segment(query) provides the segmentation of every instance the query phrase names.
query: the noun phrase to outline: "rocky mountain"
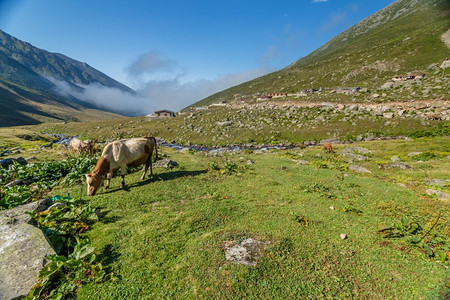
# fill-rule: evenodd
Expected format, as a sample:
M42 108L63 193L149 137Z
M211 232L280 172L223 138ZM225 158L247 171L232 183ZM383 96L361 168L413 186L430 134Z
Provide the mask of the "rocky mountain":
M84 120L119 117L111 112L105 112L100 108L66 93L61 93L56 83L63 82L72 90L82 92L85 85L96 84L133 94L133 90L99 71L82 62L77 61L61 54L53 53L37 48L10 35L0 30L0 126L7 126L39 123L45 121L70 120Z
M446 0L398 0L335 37L312 53L294 62L287 67L278 71L220 92L204 99L192 106L200 106L223 101L231 102L235 99L244 99L258 94L273 93L298 93L302 90L350 87L360 87L367 91L379 89L384 83L396 75L407 74L416 72L426 73L427 78L442 77L443 71L439 68L448 57L450 50L443 40L443 36L450 27L450 2ZM345 97L327 96L318 97L327 101L347 101ZM448 97L449 91L448 87L435 94L439 96ZM414 96L418 98L425 96L418 92ZM429 85L444 86L433 81ZM389 100L396 100L394 95ZM406 90L401 96L408 94ZM308 96L300 99L307 100ZM409 94L416 92L411 90Z

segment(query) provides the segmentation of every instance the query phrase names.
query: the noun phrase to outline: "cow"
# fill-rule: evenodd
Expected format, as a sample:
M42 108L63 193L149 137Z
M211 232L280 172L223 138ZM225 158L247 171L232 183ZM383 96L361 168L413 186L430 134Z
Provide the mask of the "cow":
M323 146L323 150L330 153L334 153L333 149L331 144L327 143L324 143Z
M98 142L97 140L85 142L80 140L76 138L74 138L70 140L70 143L69 143L72 150L75 154L80 154L84 152L88 152L91 156L93 153L95 144Z
M107 181L105 189L109 188L110 181L114 173L120 168L122 180L121 185L123 189L125 186L125 182L124 178L127 171L127 166L137 166L145 164L144 171L141 177L143 181L149 166L150 168L150 173L149 177L153 175L152 168L152 154L155 149L155 156L154 163L158 158L157 143L155 137L145 137L143 138L137 138L115 141L106 145L99 160L91 173L86 174L87 192L88 196L93 196L96 192L102 183L104 175L106 174Z

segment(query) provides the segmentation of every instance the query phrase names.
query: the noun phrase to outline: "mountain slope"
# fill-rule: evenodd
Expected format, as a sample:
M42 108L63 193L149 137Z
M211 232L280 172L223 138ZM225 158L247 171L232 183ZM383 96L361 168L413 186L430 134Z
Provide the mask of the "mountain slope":
M79 121L86 121L98 118L114 118L120 116L110 112L106 112L92 104L81 100L69 94L62 94L55 84L55 80L64 82L73 90L82 93L83 87L95 83L109 88L113 88L127 93L134 94L133 90L84 63L72 59L61 54L53 53L37 48L28 43L19 40L0 30L0 126L34 124L42 122L66 120Z
M441 39L441 35L450 28L450 2L446 0L398 0L332 39L327 43L309 55L293 63L289 66L281 70L231 88L206 98L193 105L206 105L223 100L231 101L235 94L251 95L256 93L277 92L295 93L302 89L353 86L367 87L374 90L394 75L401 73L416 72L428 72L429 64L441 64L448 54L449 50Z

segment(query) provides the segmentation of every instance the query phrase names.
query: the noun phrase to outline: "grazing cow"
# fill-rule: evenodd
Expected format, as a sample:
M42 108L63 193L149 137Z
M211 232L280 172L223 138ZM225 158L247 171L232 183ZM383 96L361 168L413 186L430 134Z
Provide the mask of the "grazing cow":
M94 148L95 144L99 141L96 140L87 142L84 142L76 138L74 138L70 140L70 144L71 148L76 154L80 154L84 152L88 152L91 156L93 153Z
M324 143L323 146L323 150L330 153L334 153L333 149L331 144L327 143Z
M435 114L430 117L432 121L433 120L442 120L442 119L441 115L437 114Z
M145 163L144 171L140 179L143 180L148 169L150 167L150 176L153 174L151 161L153 150L155 150L155 157L154 161L156 162L158 155L156 139L153 137L146 137L144 138L137 138L115 141L106 145L99 160L94 169L90 174L86 174L87 192L88 196L94 195L101 184L103 180L103 176L107 173L107 181L105 189L109 188L110 181L114 173L120 168L122 180L121 184L122 188L126 185L124 179L127 170L127 166L138 166Z

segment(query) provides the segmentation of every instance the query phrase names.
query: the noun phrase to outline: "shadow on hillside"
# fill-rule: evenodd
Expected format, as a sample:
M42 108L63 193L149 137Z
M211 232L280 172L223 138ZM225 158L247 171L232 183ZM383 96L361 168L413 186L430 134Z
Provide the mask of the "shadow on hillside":
M110 273L112 270L111 266L113 262L117 261L118 259L121 255L118 250L118 247L111 244L107 244L102 250L99 255L100 260L104 269L106 273Z
M108 210L103 210L102 206L101 208L100 206L102 217L101 215L100 222L106 224L110 223L114 223L119 220L122 218L118 216L108 216L108 214L112 211Z
M164 181L173 180L182 177L193 176L197 176L202 174L207 173L207 170L189 171L181 170L177 170L179 171L163 172L158 174L154 174L153 176L154 180L159 181L159 180Z
M193 176L197 176L208 172L206 170L190 171L180 170L176 170L178 171L173 171L165 172L157 174L153 174L152 178L148 178L142 181L138 181L134 183L126 185L123 190L129 192L133 188L143 186L151 183L157 181L167 181L176 179L182 177ZM116 187L103 192L102 194L107 194L122 190L121 187ZM126 181L126 176L125 179Z

